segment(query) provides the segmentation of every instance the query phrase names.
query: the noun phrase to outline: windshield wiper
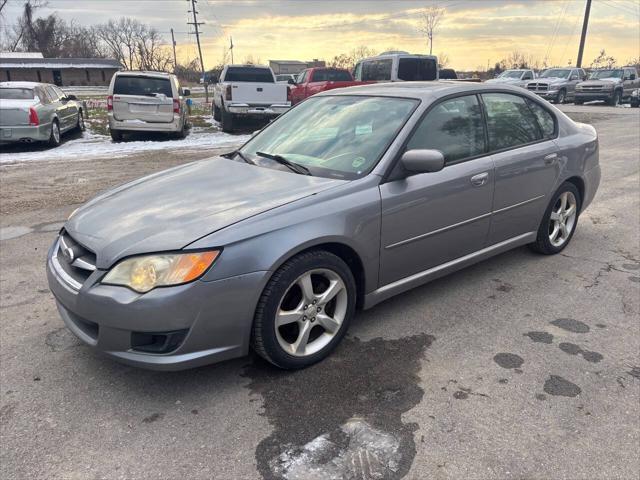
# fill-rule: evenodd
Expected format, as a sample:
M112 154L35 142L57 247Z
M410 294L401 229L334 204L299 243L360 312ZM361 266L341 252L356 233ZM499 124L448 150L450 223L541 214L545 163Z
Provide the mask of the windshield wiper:
M288 160L284 157L280 155L267 153L263 152L256 152L256 155L273 160L287 167L296 173L304 175L312 175L309 169L303 165L292 162Z
M236 150L229 153L222 155L227 158L232 158L237 155L238 156L244 161L249 164L251 165L255 165L255 163L238 150Z

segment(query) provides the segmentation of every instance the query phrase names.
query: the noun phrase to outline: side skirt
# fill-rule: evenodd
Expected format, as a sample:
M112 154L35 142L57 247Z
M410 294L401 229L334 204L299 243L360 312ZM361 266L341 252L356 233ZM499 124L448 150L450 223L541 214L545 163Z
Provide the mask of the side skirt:
M530 232L493 245L434 267L401 279L381 287L374 291L365 295L363 309L368 309L385 300L393 296L429 282L443 276L519 246L527 244L535 241L537 232Z

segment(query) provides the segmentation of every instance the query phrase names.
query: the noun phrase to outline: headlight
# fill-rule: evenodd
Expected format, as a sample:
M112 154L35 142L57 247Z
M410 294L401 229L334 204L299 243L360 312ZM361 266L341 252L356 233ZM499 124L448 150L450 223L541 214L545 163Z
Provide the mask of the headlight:
M580 85L576 86L576 91L580 91L584 88Z
M635 97L639 96L640 91L638 90L634 90L633 92L632 90L631 96Z
M610 83L609 84L605 84L601 87L605 90L612 90L614 87L614 85Z
M157 287L183 284L196 280L205 273L219 255L220 251L215 250L211 251L183 253L179 254L163 254L133 257L119 263L103 278L102 283L106 284L126 286L140 293L145 293Z

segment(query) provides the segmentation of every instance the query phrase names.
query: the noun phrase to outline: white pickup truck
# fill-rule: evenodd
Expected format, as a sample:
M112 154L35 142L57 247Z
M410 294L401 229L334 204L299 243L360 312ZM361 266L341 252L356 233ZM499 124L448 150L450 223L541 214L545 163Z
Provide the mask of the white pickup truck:
M268 66L246 65L228 65L223 68L218 82L214 87L212 107L212 112L214 119L221 122L223 131L228 132L232 131L237 120L241 118L262 118L269 119L285 112L291 107L288 84L276 83L273 71Z

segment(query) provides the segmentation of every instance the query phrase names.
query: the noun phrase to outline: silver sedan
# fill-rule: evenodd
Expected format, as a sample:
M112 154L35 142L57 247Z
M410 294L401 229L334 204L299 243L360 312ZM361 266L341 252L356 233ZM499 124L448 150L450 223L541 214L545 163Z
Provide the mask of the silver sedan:
M448 82L406 82L361 86L327 92L309 98L259 132L241 148L222 157L182 165L117 188L95 198L71 215L48 253L48 281L65 324L79 339L118 360L148 368L177 370L245 355L252 348L268 361L282 368L301 368L325 358L344 336L357 308L367 309L394 295L507 250L526 244L541 254L554 255L567 247L576 229L580 213L593 201L600 179L598 138L593 127L575 122L533 94L517 87Z
M61 135L72 130L81 131L85 129L84 119L85 111L82 104L72 95L68 95L56 86L48 84L31 82L0 82L0 143L21 142L25 143L42 142L48 143L53 148L61 143Z

